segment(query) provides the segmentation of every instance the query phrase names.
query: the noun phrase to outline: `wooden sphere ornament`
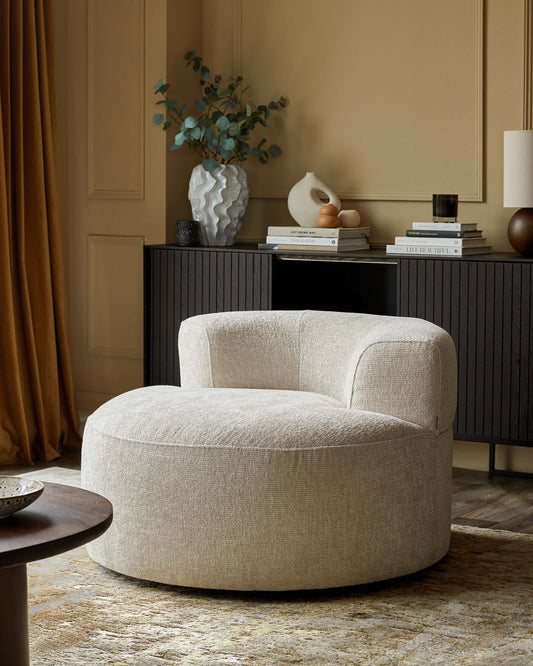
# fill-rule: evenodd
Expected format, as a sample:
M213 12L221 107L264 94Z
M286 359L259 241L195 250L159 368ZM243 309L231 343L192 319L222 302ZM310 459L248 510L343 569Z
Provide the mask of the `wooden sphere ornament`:
M340 222L341 227L348 228L354 228L359 226L361 222L361 216L357 210L341 210L338 215Z
M340 226L340 221L338 217L339 209L335 205L331 204L326 204L321 206L319 210L319 216L317 222L317 226L323 228L335 228Z
M523 256L529 258L533 257L533 208L520 208L511 218L508 228L508 235L509 241L514 250Z

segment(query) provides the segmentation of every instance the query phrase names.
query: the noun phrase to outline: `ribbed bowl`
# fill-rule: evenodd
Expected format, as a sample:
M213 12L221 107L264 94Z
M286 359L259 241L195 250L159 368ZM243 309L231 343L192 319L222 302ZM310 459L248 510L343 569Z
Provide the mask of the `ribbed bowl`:
M18 511L28 506L40 496L44 489L44 483L33 479L9 476L0 476L0 519L9 516Z

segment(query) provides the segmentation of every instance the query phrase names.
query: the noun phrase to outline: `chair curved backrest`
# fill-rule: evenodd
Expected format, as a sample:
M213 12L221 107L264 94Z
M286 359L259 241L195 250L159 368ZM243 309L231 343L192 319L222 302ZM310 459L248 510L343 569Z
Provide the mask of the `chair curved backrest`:
M182 322L179 337L180 364L183 387L213 387L299 390L321 393L339 400L344 407L383 413L398 417L438 433L446 431L451 427L456 408L456 358L454 345L449 334L435 325L420 319L351 313L306 311L251 311L218 313L195 316Z

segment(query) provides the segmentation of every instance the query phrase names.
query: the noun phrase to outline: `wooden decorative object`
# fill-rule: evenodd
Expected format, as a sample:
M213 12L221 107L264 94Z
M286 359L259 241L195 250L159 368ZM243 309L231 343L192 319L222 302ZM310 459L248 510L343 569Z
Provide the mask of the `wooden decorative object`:
M319 215L317 221L317 226L323 228L335 228L340 226L340 221L338 217L339 211L338 207L332 204L326 204L321 206L319 210Z
M533 257L533 208L521 208L511 217L508 228L508 236L511 246L520 254L525 257Z

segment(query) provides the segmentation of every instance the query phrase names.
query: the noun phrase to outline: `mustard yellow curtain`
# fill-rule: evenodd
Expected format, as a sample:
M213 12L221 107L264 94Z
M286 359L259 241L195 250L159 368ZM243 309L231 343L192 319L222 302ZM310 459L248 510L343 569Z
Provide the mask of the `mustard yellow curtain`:
M0 0L0 465L51 460L59 456L62 448L79 447L77 415L74 403L66 319L62 232L62 200L61 196L53 23L53 0Z

